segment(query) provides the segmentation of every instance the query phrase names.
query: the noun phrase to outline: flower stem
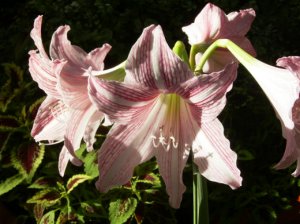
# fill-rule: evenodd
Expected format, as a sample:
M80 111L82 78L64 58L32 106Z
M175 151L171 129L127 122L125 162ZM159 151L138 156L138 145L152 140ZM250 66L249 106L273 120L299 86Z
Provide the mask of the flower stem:
M202 70L204 65L207 60L217 48L225 48L231 52L241 64L242 64L247 68L249 64L253 63L256 59L249 54L229 39L219 39L209 46L202 56L200 61L195 70L196 73L200 73Z
M203 53L206 49L209 46L206 44L195 44L197 45L192 45L190 50L189 61L190 67L193 72L195 69L196 63L195 58L197 53Z
M195 224L199 224L201 219L201 224L207 224L209 223L208 202L208 198L206 181L200 174L198 170L198 168L193 162L193 207L194 211L193 216L193 223Z

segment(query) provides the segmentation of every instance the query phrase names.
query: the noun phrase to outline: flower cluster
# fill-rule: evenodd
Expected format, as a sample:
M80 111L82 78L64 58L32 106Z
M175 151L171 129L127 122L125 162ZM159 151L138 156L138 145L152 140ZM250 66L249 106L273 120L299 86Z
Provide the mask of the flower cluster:
M207 4L192 24L181 28L187 35L191 46L189 58L181 41L171 50L159 25L151 25L145 28L141 35L131 49L125 62L116 67L104 70L104 59L112 47L106 44L87 53L79 47L71 44L67 37L69 26L61 26L53 34L48 55L43 47L41 33L42 16L36 17L31 34L37 49L29 52L29 70L33 78L47 95L38 111L31 133L36 141L50 144L65 142L59 157L59 173L63 176L69 160L77 166L82 163L76 156L75 151L79 148L83 138L88 151L93 150L96 132L100 124L112 126L98 153L98 163L100 174L96 186L101 192L105 192L115 186L126 184L130 179L136 166L154 157L157 161L160 173L165 183L171 207L179 208L185 187L182 180L182 174L190 153L200 173L209 180L225 184L234 189L241 186L242 180L237 164L237 154L231 149L229 140L225 137L223 126L217 117L226 105L226 93L230 91L237 74L238 62L246 67L261 87L272 104L282 126L282 133L287 142L284 156L275 168L285 168L297 161L295 176L300 175L300 101L299 97L300 57L285 57L278 59L277 64L281 68L268 65L255 59L255 51L249 40L245 37L255 17L253 8L227 14L215 5Z

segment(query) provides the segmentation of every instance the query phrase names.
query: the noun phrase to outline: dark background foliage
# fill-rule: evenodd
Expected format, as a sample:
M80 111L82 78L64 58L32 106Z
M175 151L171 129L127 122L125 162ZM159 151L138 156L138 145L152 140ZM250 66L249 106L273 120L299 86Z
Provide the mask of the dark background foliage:
M24 72L22 83L18 78L13 78L10 87L10 93L15 95L14 99L6 111L1 110L2 115L22 116L21 112L26 105L26 109L40 97L45 96L35 83L28 88L22 88L32 81L28 69L28 51L35 48L29 34L32 27L34 18L38 15L44 15L43 28L43 38L45 45L49 46L51 35L59 25L67 24L72 27L68 37L74 43L88 51L105 43L110 43L113 47L106 61L107 68L123 61L126 57L132 45L140 35L144 27L154 23L162 26L170 47L179 39L187 43L187 38L181 30L182 26L190 24L208 1L184 0L78 0L42 0L10 1L6 0L1 2L0 15L0 63L16 63ZM300 202L296 200L300 194L300 182L289 174L296 168L277 171L272 168L281 157L285 146L285 142L281 135L280 125L271 106L255 81L244 69L240 67L240 72L233 89L228 95L228 104L220 117L225 127L226 134L231 141L231 146L239 155L238 165L241 170L243 178L243 187L233 191L226 186L208 182L210 215L211 223L296 223L299 218ZM299 30L300 20L300 5L298 0L213 0L209 2L216 4L227 13L241 9L254 8L256 12L256 18L248 35L256 50L258 59L274 65L277 58L290 55L300 55L300 34ZM26 200L32 192L27 189L18 188L0 197L1 207L15 216L30 217L30 211L24 209ZM184 177L187 188L180 210L167 210L166 215L173 215L178 223L192 223L192 208L191 171L187 169ZM30 124L26 124L24 128L23 134L14 134L14 140L10 140L8 144L12 149L17 147L25 141L30 141ZM51 159L55 161L60 151L51 146L51 152L46 152L47 160L42 162L51 164ZM8 78L5 66L1 67L0 86L4 86ZM10 132L2 131L0 134L1 148ZM2 173L4 168L0 167L0 181L6 178L14 172ZM2 92L0 98L2 103L8 99L9 95ZM1 157L1 167L4 163L6 150ZM23 218L21 222L30 223L31 218ZM14 89L21 89L17 94Z

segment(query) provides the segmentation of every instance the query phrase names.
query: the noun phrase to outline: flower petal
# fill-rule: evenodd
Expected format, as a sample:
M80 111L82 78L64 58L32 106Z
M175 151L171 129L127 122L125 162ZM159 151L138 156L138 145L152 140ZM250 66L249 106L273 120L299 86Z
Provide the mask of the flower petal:
M294 124L291 118L292 113L291 109L298 98L300 90L299 79L293 74L288 70L275 67L266 64L256 60L251 63L245 65L255 79L261 87L271 102L279 118L283 124L285 128L292 129L294 128Z
M242 179L240 176L240 172L236 166L237 156L230 148L230 143L224 135L224 131L223 127L221 123L218 119L215 120L201 125L201 128L196 137L196 139L193 144L194 161L198 166L200 173L208 179L216 182L223 183L229 185L233 189L237 188L241 186Z
M234 79L235 81L237 70L237 63L231 63L225 67L222 71L216 72L209 74L204 74L193 78L189 80L182 84L175 92L182 97L189 103L193 117L199 124L205 122L210 121L216 118L225 106L226 102L226 93L231 89Z
M43 102L39 108L36 116L34 122L31 134L36 141L44 141L46 140L52 142L61 142L65 133L66 127L66 123L65 119L68 119L69 112L62 102L52 97L48 96Z
M186 64L179 57L175 55L169 47L166 41L160 26L153 26L153 25L144 29L143 33L136 43L133 46L129 54L126 64L126 72L125 83L135 83L153 89L161 89L163 90L168 89L192 77L193 75Z
M79 47L71 44L67 37L67 34L70 29L71 28L67 25L63 26L60 26L55 32L52 37L50 45L50 55L52 59L64 59L68 61L68 65L71 67L76 67L79 71L83 68L88 68L85 63L85 59L87 55L87 53Z
M93 145L96 141L95 136L97 130L101 123L104 118L104 114L96 110L90 119L86 127L83 138L86 144L87 150L88 151L92 151L93 149ZM109 122L107 121L106 121L107 123Z
M190 45L193 45L201 43L210 43L219 34L220 30L220 28L227 20L225 13L218 7L210 3L208 3L202 10L195 19L194 23L191 24L182 28L183 32L184 32L188 35Z
M60 94L62 99L65 104L74 109L77 109L82 110L91 105L91 102L88 97L87 87L88 83L88 77L84 76L77 75L71 74L66 73L64 69L65 66L68 66L68 62L63 60L55 60L54 63L54 70L57 76L57 89Z
M253 21L254 20L256 15L254 10L250 8L250 9L241 10L238 12L232 12L227 15L228 22L221 27L221 30L218 37L216 38L223 38L239 36L245 36L250 29Z
M287 139L286 148L283 156L279 163L274 168L281 169L285 168L297 161L297 167L293 175L297 177L300 173L300 97L298 97L293 106L291 110L292 114L291 118L294 123L294 128L292 129L287 128L283 127L283 136ZM294 76L300 79L300 57L296 56L292 56L288 57L284 57L277 60L277 65L283 67L287 68Z
M132 177L135 166L150 159L153 155L151 148L152 144L152 140L149 135L151 132L151 126L147 125L142 125L143 121L137 121L127 125L123 125L118 123L113 126L102 145L98 155L99 173L100 171L99 180L95 183L98 190L102 192L106 192L114 186L126 184L130 179Z
M139 114L143 113L142 111L151 105L153 101L158 94L158 90L153 90L145 87L145 88L139 86L126 84L113 81L109 81L90 76L89 79L89 83L88 87L90 99L98 109L109 116L112 121L116 121L123 122L132 120Z
M71 161L74 165L79 166L83 165L82 164L82 163L79 159L75 158L69 153L68 149L64 146L63 146L61 151L59 155L58 168L60 176L62 176L63 177L69 161Z
M104 69L104 63L103 63L106 56L111 49L111 46L108 44L102 44L104 45L100 48L97 48L88 53L86 60L86 63L90 65L93 69L98 70L100 71Z
M30 51L29 54L30 55L29 60L29 71L32 77L32 79L38 83L39 88L45 91L47 95L49 95L58 99L62 97L61 96L56 89L57 81L56 76L53 69L53 62L47 58L43 58L42 54L38 53L35 51Z
M92 105L91 106L87 108L84 110L71 110L70 115L70 117L67 124L64 143L65 146L73 157L77 158L75 151L79 149L81 141L84 135L85 131L92 116L97 112L96 108Z
M42 23L43 16L41 15L34 20L34 26L32 30L31 31L30 35L32 39L33 39L36 46L41 55L41 59L42 58L50 60L43 46L41 33Z

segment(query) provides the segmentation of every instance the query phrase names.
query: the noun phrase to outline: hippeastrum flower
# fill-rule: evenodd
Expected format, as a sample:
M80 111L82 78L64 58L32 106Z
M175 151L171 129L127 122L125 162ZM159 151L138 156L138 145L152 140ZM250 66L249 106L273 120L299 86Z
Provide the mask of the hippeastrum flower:
M47 141L54 143L64 141L64 145L60 154L59 161L59 172L63 176L69 159L76 165L80 165L81 161L77 159L74 151L78 149L82 138L86 142L88 150L92 150L93 146L95 133L103 118L104 114L99 111L93 105L89 99L87 90L88 78L89 74L100 74L104 67L103 60L111 48L109 44L104 44L101 48L97 48L88 53L77 46L71 44L66 35L71 28L67 25L59 27L53 35L50 45L50 58L46 53L43 46L41 34L42 16L38 16L34 22L34 26L31 32L31 36L38 50L30 50L29 69L33 79L47 95L45 100L40 107L34 122L31 134L38 141Z
M236 63L228 64L222 71L195 76L186 63L173 53L166 41L160 26L153 25L144 29L143 33L131 49L126 64L126 75L124 83L100 79L90 76L89 81L89 93L91 99L99 109L108 115L115 123L99 151L98 160L100 175L96 185L100 191L105 192L114 186L126 184L132 176L134 167L146 161L155 156L159 166L159 171L165 182L170 204L175 208L179 207L185 187L182 180L182 174L189 154L192 149L194 161L197 165L201 174L210 180L226 184L233 188L238 188L241 184L240 172L236 166L237 155L230 149L230 145L223 132L223 127L220 121L216 118L224 107L226 102L225 94L231 89L232 84L236 77Z
M282 159L274 168L282 169L287 167L294 163L297 159L297 167L293 175L297 177L300 173L300 147L299 122L300 100L299 96L300 90L300 57L284 57L277 60L277 65L285 68L285 69L268 65L254 58L239 48L239 47L229 40L218 40L210 47L213 49L217 46L226 48L231 51L234 56L238 59L240 63L244 65L258 83L272 104L275 110L277 116L281 122L283 137L287 140L285 152Z
M210 3L208 3L202 10L195 19L194 23L184 27L181 29L187 34L190 45L196 47L198 53L196 55L195 59L197 64L200 59L203 52L211 43L218 39L229 39L238 44L242 48L251 54L255 56L255 51L251 43L245 36L247 32L248 32L255 17L255 11L252 9L241 10L238 12L232 12L227 15L218 7ZM217 71L223 69L226 64L230 63L234 59L230 53L223 49L218 49L209 59L203 67L203 72L208 72Z
M290 57L284 57L277 60L277 65L285 68L291 72L298 80L298 87L295 87L294 90L295 92L291 101L294 100L292 107L290 110L289 117L293 122L294 125L292 129L283 125L283 134L287 141L287 145L283 157L279 163L275 167L279 169L285 168L297 161L297 166L295 172L292 174L295 176L300 176L300 99L299 94L297 99L296 94L299 93L300 65L300 56L292 56ZM297 83L296 79L294 82Z

